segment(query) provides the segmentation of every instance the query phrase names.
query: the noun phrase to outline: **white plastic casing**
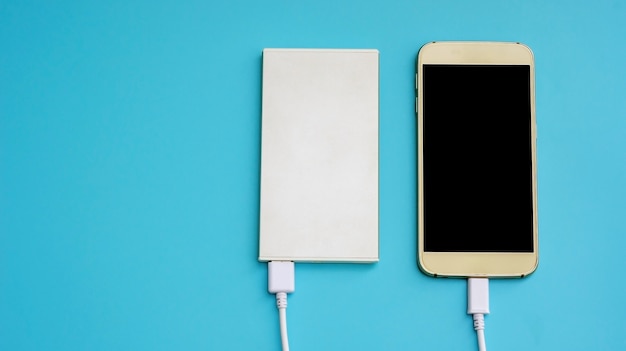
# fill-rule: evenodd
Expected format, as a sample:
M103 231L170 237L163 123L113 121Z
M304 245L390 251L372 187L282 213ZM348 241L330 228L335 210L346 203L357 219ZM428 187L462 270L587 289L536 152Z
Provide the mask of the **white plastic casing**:
M281 260L286 261L378 262L378 169L379 55L377 50L291 49L264 49L263 54L262 138L261 157L260 240L259 261Z
M467 282L468 292L468 314L474 314L478 313L483 314L489 314L489 280L486 278L468 278L468 284Z
M272 261L268 263L268 291L271 293L279 293L277 292L292 293L295 289L295 279L294 262L288 261Z

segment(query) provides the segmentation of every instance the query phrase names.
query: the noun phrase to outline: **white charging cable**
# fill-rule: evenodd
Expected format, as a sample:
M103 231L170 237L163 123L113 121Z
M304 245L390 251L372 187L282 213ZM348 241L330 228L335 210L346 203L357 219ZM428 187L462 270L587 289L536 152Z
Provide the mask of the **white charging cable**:
M489 282L487 278L468 278L468 308L467 313L473 315L473 324L477 334L479 351L486 351L486 345L484 331L484 315L489 313Z
M282 347L282 351L289 351L289 347L287 329L287 320L286 316L287 300L287 293L292 293L295 289L295 275L294 262L290 261L270 261L268 264L268 291L273 294L276 294L276 301L279 314L280 331Z

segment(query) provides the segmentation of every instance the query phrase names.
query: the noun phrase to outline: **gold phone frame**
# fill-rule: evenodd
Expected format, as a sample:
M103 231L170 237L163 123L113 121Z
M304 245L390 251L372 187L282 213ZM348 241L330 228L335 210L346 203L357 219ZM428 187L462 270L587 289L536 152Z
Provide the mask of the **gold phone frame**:
M535 77L534 57L532 51L525 45L518 43L496 42L431 42L421 48L418 55L416 77L417 104L418 184L418 266L425 273L432 276L459 277L523 277L536 270L538 263L538 232L537 209L537 176L535 94ZM466 64L513 65L517 64L530 66L530 83L532 171L533 211L533 252L529 253L508 252L504 253L495 252L428 252L424 251L423 146L423 104L421 91L422 87L422 68L423 64Z

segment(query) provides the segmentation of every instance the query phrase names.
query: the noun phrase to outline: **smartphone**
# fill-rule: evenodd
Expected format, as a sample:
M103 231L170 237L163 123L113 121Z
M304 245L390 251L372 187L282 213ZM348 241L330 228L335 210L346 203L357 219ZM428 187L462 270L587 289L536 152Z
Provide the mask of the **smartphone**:
M418 266L428 275L450 277L522 277L534 272L538 263L537 182L534 60L532 50L520 43L485 42L432 42L423 46L418 53L416 75L418 151Z

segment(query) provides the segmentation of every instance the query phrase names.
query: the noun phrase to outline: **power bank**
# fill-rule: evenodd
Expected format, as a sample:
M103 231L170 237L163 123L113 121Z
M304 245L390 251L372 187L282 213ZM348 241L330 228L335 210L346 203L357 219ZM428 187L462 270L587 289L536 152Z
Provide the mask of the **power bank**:
M378 219L379 56L376 50L325 49L264 49L263 54L261 173L260 192L260 234L259 261L285 260L307 262L375 262L379 260Z

